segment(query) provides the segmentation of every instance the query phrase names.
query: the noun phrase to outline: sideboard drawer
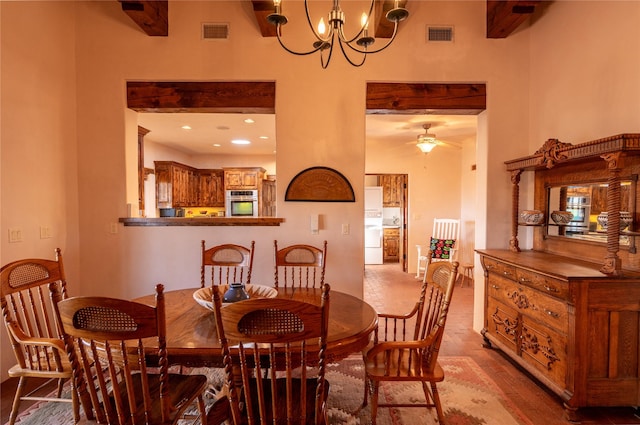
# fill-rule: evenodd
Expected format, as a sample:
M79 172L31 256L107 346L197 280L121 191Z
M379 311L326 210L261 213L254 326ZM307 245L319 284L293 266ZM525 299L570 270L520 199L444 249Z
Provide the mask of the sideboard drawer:
M512 280L516 279L516 270L514 266L497 261L490 258L483 257L482 259L485 269L490 273L494 273Z
M565 303L561 301L521 285L513 285L514 287L507 290L506 297L512 302L506 304L514 306L521 313L550 326L566 334L568 326L568 320L567 307Z
M568 299L568 283L534 272L518 268L516 271L516 280L520 283L531 287L549 295L565 300Z

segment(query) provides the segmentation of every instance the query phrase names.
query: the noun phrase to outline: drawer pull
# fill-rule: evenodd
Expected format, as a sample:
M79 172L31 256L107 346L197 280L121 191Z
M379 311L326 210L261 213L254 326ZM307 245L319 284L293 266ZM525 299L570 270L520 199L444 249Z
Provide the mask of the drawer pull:
M497 285L493 284L491 285L493 289L499 289L501 288Z
M523 277L521 277L520 280L521 283L530 283L531 281Z
M551 287L547 285L544 285L544 287L548 292L552 292L556 293L560 291L557 288Z
M511 275L511 272L505 270L504 272L503 270L503 274L506 276Z
M546 310L545 311L547 314L548 315L552 317L557 318L560 316L559 314L552 311Z

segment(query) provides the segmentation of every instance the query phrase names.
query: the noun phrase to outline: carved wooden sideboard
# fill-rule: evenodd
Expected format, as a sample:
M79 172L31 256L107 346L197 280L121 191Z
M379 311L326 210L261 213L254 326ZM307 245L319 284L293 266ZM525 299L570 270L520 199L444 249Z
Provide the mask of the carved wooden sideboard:
M533 155L507 162L507 170L511 172L513 185L513 223L509 250L478 250L485 275L485 309L483 333L487 346L496 346L564 400L567 418L576 422L578 408L592 406L640 406L640 260L635 248L637 216L638 184L631 184L630 202L623 207L632 211L634 220L629 229L621 233L618 214L621 210L620 182L635 182L640 171L640 134L625 134L576 145L550 140ZM533 250L521 250L518 243L519 213L519 176L524 171L535 171L534 206L549 220L550 188L560 184L568 187L585 182L603 182L606 187L609 222L606 231L586 231L579 237L565 237L564 230L551 232L553 224L547 222L533 228Z

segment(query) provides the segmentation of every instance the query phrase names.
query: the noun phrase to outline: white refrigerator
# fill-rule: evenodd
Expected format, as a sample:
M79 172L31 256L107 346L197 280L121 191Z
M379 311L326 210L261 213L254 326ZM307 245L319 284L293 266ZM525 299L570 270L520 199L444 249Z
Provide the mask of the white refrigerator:
M382 187L375 186L365 187L365 208L364 227L365 264L383 264L383 207Z

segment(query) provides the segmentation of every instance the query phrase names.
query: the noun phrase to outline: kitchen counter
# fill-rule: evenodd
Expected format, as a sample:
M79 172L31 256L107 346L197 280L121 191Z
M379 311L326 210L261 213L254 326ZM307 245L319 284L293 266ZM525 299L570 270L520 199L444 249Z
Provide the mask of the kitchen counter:
M151 218L135 217L133 218L120 218L119 222L124 224L124 226L278 226L284 222L284 218L268 217L171 217Z

